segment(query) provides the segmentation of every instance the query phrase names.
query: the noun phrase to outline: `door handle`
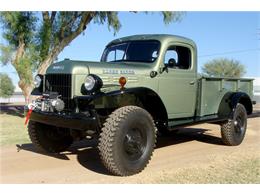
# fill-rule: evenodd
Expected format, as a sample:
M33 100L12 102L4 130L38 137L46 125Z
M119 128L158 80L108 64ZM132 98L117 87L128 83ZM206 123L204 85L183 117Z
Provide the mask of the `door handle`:
M192 81L188 84L193 85L195 84L195 81Z

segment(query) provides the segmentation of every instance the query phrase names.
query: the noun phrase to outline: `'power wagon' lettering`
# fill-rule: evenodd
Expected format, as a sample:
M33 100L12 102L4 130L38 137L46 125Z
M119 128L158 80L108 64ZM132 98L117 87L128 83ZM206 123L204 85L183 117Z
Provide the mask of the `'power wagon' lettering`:
M103 74L134 74L136 73L132 70L122 70L108 69L103 69Z

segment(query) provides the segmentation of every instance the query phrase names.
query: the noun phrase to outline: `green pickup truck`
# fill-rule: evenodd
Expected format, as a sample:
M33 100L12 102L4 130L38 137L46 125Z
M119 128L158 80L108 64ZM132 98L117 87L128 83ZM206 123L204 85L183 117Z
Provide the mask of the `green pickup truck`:
M27 107L28 130L31 140L38 149L47 152L61 152L67 149L74 141L89 138L97 138L99 151L102 162L111 173L122 176L132 175L142 171L148 163L153 153L158 132L162 134L166 134L183 126L207 122L221 125L221 135L224 144L232 146L240 144L243 140L247 126L247 115L252 114L252 106L253 84L252 79L204 77L197 73L197 53L196 44L191 40L183 37L170 35L135 35L114 40L107 45L99 62L66 60L55 63L48 67L45 75L36 75L35 80L35 88L31 95L39 96Z

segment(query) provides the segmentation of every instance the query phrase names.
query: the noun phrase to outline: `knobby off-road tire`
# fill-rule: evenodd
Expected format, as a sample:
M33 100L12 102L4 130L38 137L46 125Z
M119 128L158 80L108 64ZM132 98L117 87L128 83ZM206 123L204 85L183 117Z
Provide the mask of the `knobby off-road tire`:
M139 107L133 106L126 106L118 109L113 112L108 118L104 124L104 126L100 135L98 149L99 147L100 155L101 159L104 165L109 171L115 175L123 176L127 176L135 174L141 172L148 164L154 150L156 140L156 136L157 130L155 126L154 122L150 114L145 110Z
M221 131L222 141L227 145L231 146L235 146L241 144L244 138L246 132L247 124L247 112L245 108L242 104L238 103L233 112L232 117L231 119L230 119L221 126Z
M43 152L57 153L60 152L64 151L73 143L73 139L68 129L64 129L53 126L48 125L32 121L29 121L28 128L28 130L29 136L32 142L38 151Z

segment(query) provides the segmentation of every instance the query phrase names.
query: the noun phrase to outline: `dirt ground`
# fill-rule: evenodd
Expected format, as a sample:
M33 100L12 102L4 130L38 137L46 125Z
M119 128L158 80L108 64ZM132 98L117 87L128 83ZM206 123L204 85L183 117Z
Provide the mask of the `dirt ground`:
M120 177L114 176L107 172L101 163L98 154L95 141L89 141L75 144L68 151L61 154L45 154L37 153L31 143L26 143L21 145L5 146L1 147L1 174L0 183L260 183L259 163L260 155L260 112L252 115L248 120L248 124L246 136L244 141L240 146L232 147L223 145L220 138L220 127L216 125L206 124L191 126L183 129L178 133L169 137L162 137L158 139L157 147L148 166L142 173L128 177ZM260 110L259 104L255 109Z

